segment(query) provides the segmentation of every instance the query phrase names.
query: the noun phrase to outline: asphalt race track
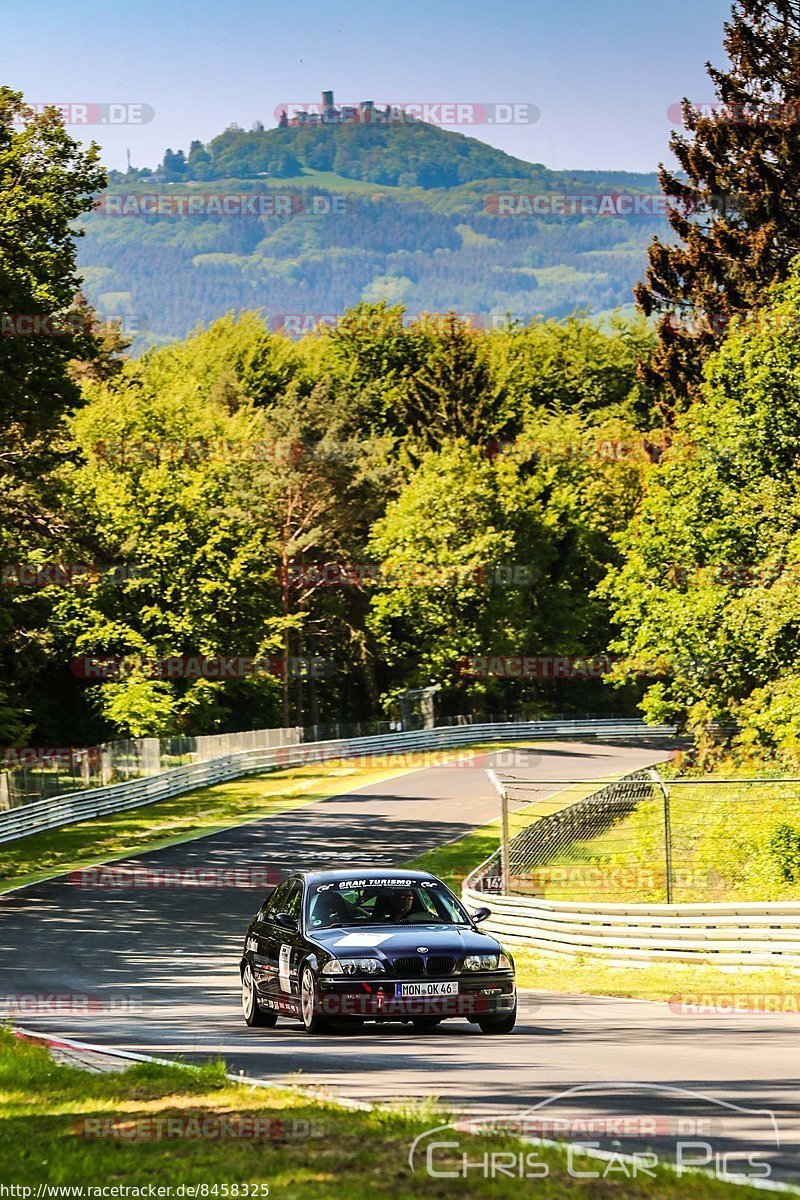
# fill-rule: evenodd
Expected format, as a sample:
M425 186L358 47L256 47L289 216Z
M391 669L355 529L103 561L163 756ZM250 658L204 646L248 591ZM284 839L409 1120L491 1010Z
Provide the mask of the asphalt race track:
M62 878L0 897L0 987L7 1017L33 1030L160 1056L225 1056L232 1070L261 1078L318 1085L341 1097L368 1100L436 1096L452 1111L482 1116L523 1113L533 1106L547 1136L547 1119L595 1117L608 1122L592 1140L633 1150L650 1144L668 1153L677 1133L731 1154L728 1170L739 1171L748 1153L769 1158L775 1176L800 1179L800 1016L771 1014L683 1015L665 1004L529 992L522 995L517 1029L509 1036L485 1036L462 1021L446 1022L433 1033L420 1034L408 1026L367 1027L361 1032L310 1037L294 1022L280 1021L276 1030L247 1029L241 1015L237 963L246 924L261 902L261 891L238 887L80 887ZM199 840L126 860L138 873L153 868L235 868L398 865L497 816L498 801L483 770L496 759L493 753L466 767L430 767ZM664 749L557 743L518 751L513 773L536 779L593 779L653 763L665 757ZM613 1122L622 1113L640 1119L642 1126L628 1127L615 1139ZM731 975L731 990L746 990L747 974Z

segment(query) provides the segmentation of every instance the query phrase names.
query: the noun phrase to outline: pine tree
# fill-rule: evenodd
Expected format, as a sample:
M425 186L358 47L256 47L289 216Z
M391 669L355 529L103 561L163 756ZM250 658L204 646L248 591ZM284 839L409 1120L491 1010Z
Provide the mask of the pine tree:
M479 444L496 429L498 413L498 397L492 384L491 373L482 342L467 322L454 313L450 312L436 319L436 335L429 354L418 370L410 377L399 402L397 415L407 430L414 433L426 448L436 447L451 439L463 438Z
M668 203L668 220L679 240L671 245L656 237L649 248L646 281L636 285L636 300L645 315L660 314L658 350L646 371L649 384L666 384L674 405L683 405L700 378L704 360L723 337L734 315L751 311L763 303L768 285L786 278L793 257L800 252L800 0L735 0L730 21L725 24L724 46L731 64L725 71L706 65L718 99L711 113L683 100L683 122L690 135L674 133L669 144L681 167L676 173L660 165L660 181Z

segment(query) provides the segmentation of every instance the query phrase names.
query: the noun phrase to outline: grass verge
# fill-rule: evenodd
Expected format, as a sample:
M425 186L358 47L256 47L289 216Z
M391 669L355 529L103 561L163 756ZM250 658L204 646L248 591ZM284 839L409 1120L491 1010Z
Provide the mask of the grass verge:
M409 1150L416 1136L445 1122L448 1118L431 1106L354 1111L316 1101L303 1094L234 1084L225 1077L222 1063L192 1069L139 1063L120 1073L90 1074L77 1068L54 1063L43 1047L23 1042L0 1029L0 1177L6 1185L31 1187L35 1196L37 1184L94 1187L125 1185L141 1188L191 1186L208 1189L193 1194L204 1197L269 1196L286 1200L355 1200L364 1197L411 1200L416 1196L517 1199L527 1182L505 1175L490 1180L473 1168L461 1177L462 1154L472 1163L485 1153L535 1154L539 1177L534 1182L540 1200L613 1200L722 1200L734 1191L727 1184L699 1175L678 1176L662 1166L652 1176L626 1180L619 1164L577 1158L572 1167L598 1175L592 1179L570 1176L564 1150L524 1145L504 1135L478 1138L448 1130L444 1140L459 1144L433 1156L434 1170L455 1172L456 1178L431 1177L425 1170L424 1145L415 1172L408 1165ZM749 1200L761 1194L750 1188L735 1189L736 1196Z
M2 845L0 857L0 891L35 882L55 874L93 866L205 836L236 825L253 821L357 787L375 783L402 773L401 769L390 770L353 766L334 760L329 763L288 768L200 789L137 808L46 831Z
M732 1008L787 1013L800 1017L800 969L727 967L710 964L689 964L664 962L642 965L612 964L590 956L561 957L540 955L533 949L511 947L517 970L518 987L572 994L601 995L667 1003L677 1014L690 1015L726 1011Z
M123 812L112 813L75 824L41 832L2 845L0 856L0 892L37 881L57 874L112 861L192 839L294 807L378 777L380 773L354 769L343 786L342 764L331 763L323 767L303 767L283 770L266 775L248 777L197 790Z

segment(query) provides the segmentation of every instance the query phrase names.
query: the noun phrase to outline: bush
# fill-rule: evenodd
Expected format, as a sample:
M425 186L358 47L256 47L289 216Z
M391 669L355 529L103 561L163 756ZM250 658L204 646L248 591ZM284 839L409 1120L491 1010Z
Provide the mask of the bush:
M800 882L800 830L788 824L784 823L776 827L768 842L768 850L775 860L782 879L787 882Z

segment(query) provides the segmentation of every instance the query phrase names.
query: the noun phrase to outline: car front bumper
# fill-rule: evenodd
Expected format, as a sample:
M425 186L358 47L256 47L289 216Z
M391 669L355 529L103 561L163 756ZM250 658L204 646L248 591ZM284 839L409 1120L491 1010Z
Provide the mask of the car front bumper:
M461 975L444 979L391 979L383 978L366 980L346 979L322 979L318 981L318 1003L320 1011L324 1016L384 1020L406 1020L418 1017L459 1017L478 1020L488 1016L510 1014L516 1003L514 976L509 972L495 972L473 977ZM458 985L458 993L447 995L400 995L397 990L403 986L415 988L419 985Z

